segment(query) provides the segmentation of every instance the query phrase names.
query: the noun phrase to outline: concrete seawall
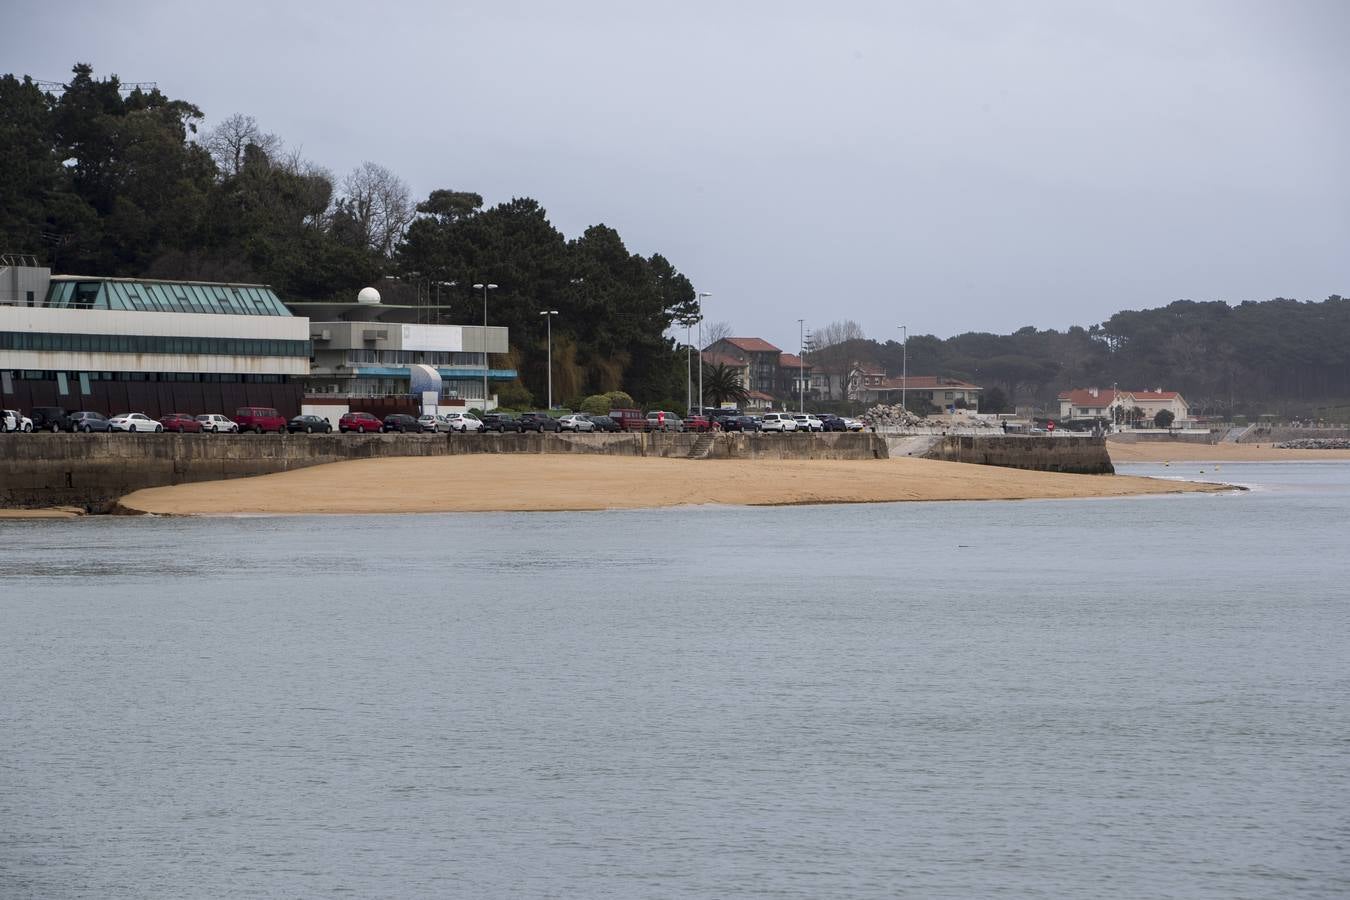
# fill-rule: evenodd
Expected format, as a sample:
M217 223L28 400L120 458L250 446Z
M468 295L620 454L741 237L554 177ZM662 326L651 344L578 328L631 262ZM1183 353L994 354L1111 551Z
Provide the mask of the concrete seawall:
M1001 436L943 436L923 454L928 459L1025 469L1082 474L1114 474L1114 468L1107 451L1104 438L1095 437Z
M702 459L886 459L886 442L871 434L764 435L760 434L622 434L352 435L257 435L101 434L83 435L38 433L0 437L0 508L75 506L95 512L107 511L120 496L147 487L253 476L348 460L388 457L444 456L477 453L572 453Z
M1099 474L1114 472L1102 439L1007 436L968 436L926 437L921 442L867 433L778 434L652 434L326 435L75 435L41 434L0 436L0 508L75 506L95 512L108 511L122 495L147 487L253 476L348 460L388 457L445 456L482 453L539 454L573 453L711 460L724 459L880 460L901 455L960 462L1050 471Z

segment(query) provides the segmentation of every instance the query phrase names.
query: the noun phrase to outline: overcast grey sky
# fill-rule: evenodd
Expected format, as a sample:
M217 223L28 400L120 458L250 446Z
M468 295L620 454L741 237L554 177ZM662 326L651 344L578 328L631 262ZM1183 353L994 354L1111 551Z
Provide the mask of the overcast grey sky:
M1145 2L701 2L467 0L443 2L49 2L10 1L0 33L0 69L62 81L77 60L197 103L211 122L241 111L339 175L369 158L401 174L418 198L439 187L480 192L489 203L534 196L568 237L599 221L617 228L635 253L662 252L710 297L706 316L795 350L800 317L810 326L850 317L884 340L903 322L912 334L1090 325L1123 308L1154 307L1178 298L1238 300L1350 294L1350 53L1350 4L1340 0Z

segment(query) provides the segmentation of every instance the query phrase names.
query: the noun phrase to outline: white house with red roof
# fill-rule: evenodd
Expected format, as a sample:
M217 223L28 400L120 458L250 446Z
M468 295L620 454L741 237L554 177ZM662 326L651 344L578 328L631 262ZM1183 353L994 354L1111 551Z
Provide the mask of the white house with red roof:
M1058 395L1060 419L1103 418L1113 422L1128 417L1128 413L1136 407L1143 411L1143 419L1151 421L1159 411L1166 410L1171 412L1175 423L1180 424L1189 420L1189 406L1179 392L1159 389L1148 391L1088 387L1062 392ZM1118 416L1114 411L1118 408L1126 411Z

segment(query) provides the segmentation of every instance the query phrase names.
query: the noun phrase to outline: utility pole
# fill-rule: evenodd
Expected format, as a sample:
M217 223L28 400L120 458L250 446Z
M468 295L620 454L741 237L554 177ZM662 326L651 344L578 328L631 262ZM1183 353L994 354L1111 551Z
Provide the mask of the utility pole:
M799 364L799 413L804 414L804 358L805 348L804 325L804 319L799 318Z
M548 376L547 380L548 388L548 406L547 408L550 412L553 408L553 375L551 357L552 342L551 341L551 326L552 318L560 313L556 310L546 310L539 313L541 316L545 317L548 325Z
M703 319L702 308L702 299L711 296L711 292L698 292L696 295L698 315L699 350L698 352L699 364L698 395L699 405L698 409L702 413L704 400L703 383L703 365L702 354L703 350L702 341L702 323Z
M906 400L907 382L907 326L899 324L898 328L902 331L902 409L907 410Z
M488 339L487 331L488 323L488 291L499 288L497 284L485 283L477 283L472 286L476 290L482 289L483 295L483 326L482 341L484 361L483 382L483 405L481 410L485 415L487 411L488 395Z

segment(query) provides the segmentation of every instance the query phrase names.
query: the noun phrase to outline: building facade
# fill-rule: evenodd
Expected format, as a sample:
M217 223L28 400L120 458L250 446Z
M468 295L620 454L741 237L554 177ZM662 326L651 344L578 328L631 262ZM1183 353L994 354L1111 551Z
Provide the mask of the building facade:
M60 406L70 410L94 410L110 414L134 411L156 417L172 412L221 412L228 415L241 406L269 406L291 416L300 412L303 379L309 372L311 346L307 320L293 316L269 287L262 285L51 275L47 268L30 265L0 267L0 405L24 409L36 406Z
M1179 392L1159 389L1147 391L1089 387L1062 392L1058 396L1060 418L1064 420L1098 418L1117 423L1127 422L1136 408L1140 410L1140 420L1150 425L1158 411L1166 410L1172 413L1174 426L1188 424L1190 419L1188 404Z

